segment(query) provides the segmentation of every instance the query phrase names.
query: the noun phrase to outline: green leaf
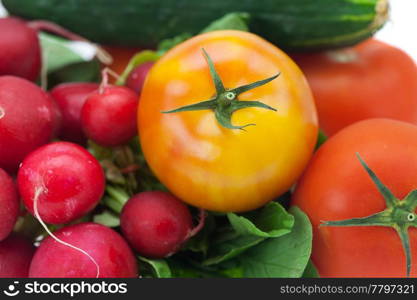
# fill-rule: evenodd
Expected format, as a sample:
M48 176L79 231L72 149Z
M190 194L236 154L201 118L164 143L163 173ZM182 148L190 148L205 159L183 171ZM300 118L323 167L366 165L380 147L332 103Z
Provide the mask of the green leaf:
M233 258L239 255L247 250L252 247L258 244L264 240L264 238L257 236L249 235L244 236L239 236L233 239L231 239L213 246L210 253L210 257L202 262L202 265L207 266L218 264L225 261Z
M187 257L178 257L178 255L168 258L167 260L172 272L172 277L179 278L217 278L228 277L217 270L202 266L199 264L193 261Z
M176 278L204 278L205 276L199 272L200 271L187 265L186 264L185 262L169 259L169 265L171 269L173 277Z
M215 266L218 267L220 273L225 276L229 278L242 278L244 275L244 271L242 267L239 263L237 259L233 259L235 260L229 260L219 265Z
M320 129L319 131L317 140L315 148L317 150L321 145L325 143L328 138L327 137L324 132Z
M196 235L187 241L186 245L183 248L183 250L189 250L193 252L202 253L204 257L207 255L208 250L210 243L210 236L216 228L216 224L214 216L211 214L207 214L205 221L205 224L201 231Z
M271 202L264 207L256 211L240 215L228 212L227 216L232 228L226 227L225 231L218 235L209 248L209 257L202 262L203 266L209 266L221 263L236 257L251 248L262 242L267 238L282 236L289 233L294 224L294 218L291 214L287 213L283 207L278 202Z
M226 15L214 21L204 28L200 33L204 33L219 30L232 30L249 31L248 23L251 16L247 13L237 12L226 14ZM157 48L157 53L162 55L169 50L179 44L192 37L191 33L184 33L175 37L163 40L159 44Z
M100 63L96 60L91 60L93 61L77 63L65 66L56 71L52 72L48 75L48 87L49 89L56 85L60 83L67 82L100 82L100 73L101 67Z
M304 278L318 278L320 277L316 268L311 260L310 259L306 267L302 276Z
M234 230L241 235L252 235L265 238L281 236L290 232L294 224L294 217L290 214L277 202L271 202L258 211L245 214L240 216L231 212L227 216Z
M192 37L192 35L188 33L183 33L183 34L176 36L172 38L165 39L160 42L157 47L157 53L160 55L164 54L166 52L177 45Z
M159 278L171 278L172 276L171 270L168 264L165 260L161 259L149 259L144 257L138 256L139 260L147 264L152 270L154 277Z
M120 221L119 216L107 210L106 210L101 213L96 215L94 215L93 220L96 224L97 223L110 227L116 227L120 225Z
M125 185L126 183L126 179L123 175L119 167L118 167L114 164L112 160L104 159L106 160L100 160L100 163L105 173L106 180L110 183L115 184Z
M204 33L219 30L232 30L249 31L248 23L249 23L250 16L248 13L238 12L232 12L234 13L229 13L224 16L221 18L214 21L201 31L201 33Z
M95 143L91 140L88 140L88 150L96 159L100 161L103 160L111 160L113 157L113 149L111 148L101 146Z
M295 223L291 233L280 237L267 239L258 245L248 250L237 258L239 260L244 270L244 277L265 278L274 278L278 277L291 278L297 278L302 276L309 261L312 247L312 230L310 222L307 216L297 207L291 207L290 212L295 217Z
M71 41L49 34L40 31L39 36L42 52L43 64L46 68L46 73L50 73L69 65L83 62L90 61L94 58L96 51L93 46L85 42L77 42Z
M108 208L109 208L114 212L118 214L120 214L123 208L124 204L110 196L106 195L101 199L101 204L102 204Z
M101 203L114 211L115 213L120 214L124 206L129 199L130 198L129 196L123 188L109 185L107 185L106 190L106 195L102 198Z

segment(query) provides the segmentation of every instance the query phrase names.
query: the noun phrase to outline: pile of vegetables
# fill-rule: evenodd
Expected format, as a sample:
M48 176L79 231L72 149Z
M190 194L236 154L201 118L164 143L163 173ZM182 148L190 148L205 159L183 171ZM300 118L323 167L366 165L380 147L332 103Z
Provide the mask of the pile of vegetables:
M306 1L270 0L262 6L253 2L215 1L208 2L182 1L180 8L172 1L155 4L151 1L130 0L114 9L115 1L105 0L44 1L2 0L12 17L0 18L0 271L0 277L150 277L159 278L182 277L394 277L417 276L413 260L417 255L416 239L417 215L417 66L403 51L370 38L388 19L388 3L384 0L359 1L322 0L313 5ZM109 21L98 24L100 16Z

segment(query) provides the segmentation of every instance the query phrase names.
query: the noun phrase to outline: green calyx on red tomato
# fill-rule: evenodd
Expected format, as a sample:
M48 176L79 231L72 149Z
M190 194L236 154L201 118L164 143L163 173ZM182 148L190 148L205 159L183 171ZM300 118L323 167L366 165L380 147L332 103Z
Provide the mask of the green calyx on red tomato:
M221 79L216 70L213 62L207 52L203 48L203 53L207 61L209 68L211 77L215 86L216 91L216 95L209 100L203 101L168 111L164 111L163 113L174 113L186 111L207 110L213 110L215 114L216 119L219 123L222 126L229 129L237 129L244 130L245 127L255 125L253 123L240 126L234 126L231 122L231 118L233 113L238 110L251 107L257 107L276 111L276 109L261 102L257 101L241 101L237 98L240 94L266 84L275 79L281 74L279 73L266 79L258 81L231 89L226 89Z
M410 243L408 231L409 227L417 227L417 217L415 213L417 206L417 190L412 191L402 200L396 198L393 194L380 180L377 176L368 166L358 153L357 155L360 162L367 172L383 197L387 208L382 211L363 218L355 218L337 221L327 221L319 226L377 226L390 227L396 230L401 240L402 245L404 249L406 260L407 277L410 277L411 265Z

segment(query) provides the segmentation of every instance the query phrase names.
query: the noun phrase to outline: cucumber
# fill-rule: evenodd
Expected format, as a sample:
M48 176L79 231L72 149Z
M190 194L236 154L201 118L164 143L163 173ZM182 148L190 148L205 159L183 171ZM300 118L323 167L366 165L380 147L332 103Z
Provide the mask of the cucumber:
M161 40L185 33L196 34L211 22L230 12L247 12L250 16L250 30L286 50L298 50L327 49L353 45L369 37L384 24L388 17L388 0L224 0L212 0L206 1L192 0L30 0L2 0L3 4L11 14L30 19L46 19L57 23L97 43L113 45L151 47L155 47Z

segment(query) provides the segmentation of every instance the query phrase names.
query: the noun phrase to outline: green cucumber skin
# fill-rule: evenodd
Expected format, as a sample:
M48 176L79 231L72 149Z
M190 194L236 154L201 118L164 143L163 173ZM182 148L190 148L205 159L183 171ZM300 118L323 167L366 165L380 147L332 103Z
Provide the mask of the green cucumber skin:
M10 13L28 19L46 19L61 25L97 43L128 46L155 47L159 41L184 33L196 34L211 22L229 12L239 11L248 12L251 16L250 25L251 31L258 34L281 48L288 50L303 50L336 48L355 44L371 36L383 23L373 26L376 15L376 5L380 0L205 0L59 0L2 0L3 4Z

